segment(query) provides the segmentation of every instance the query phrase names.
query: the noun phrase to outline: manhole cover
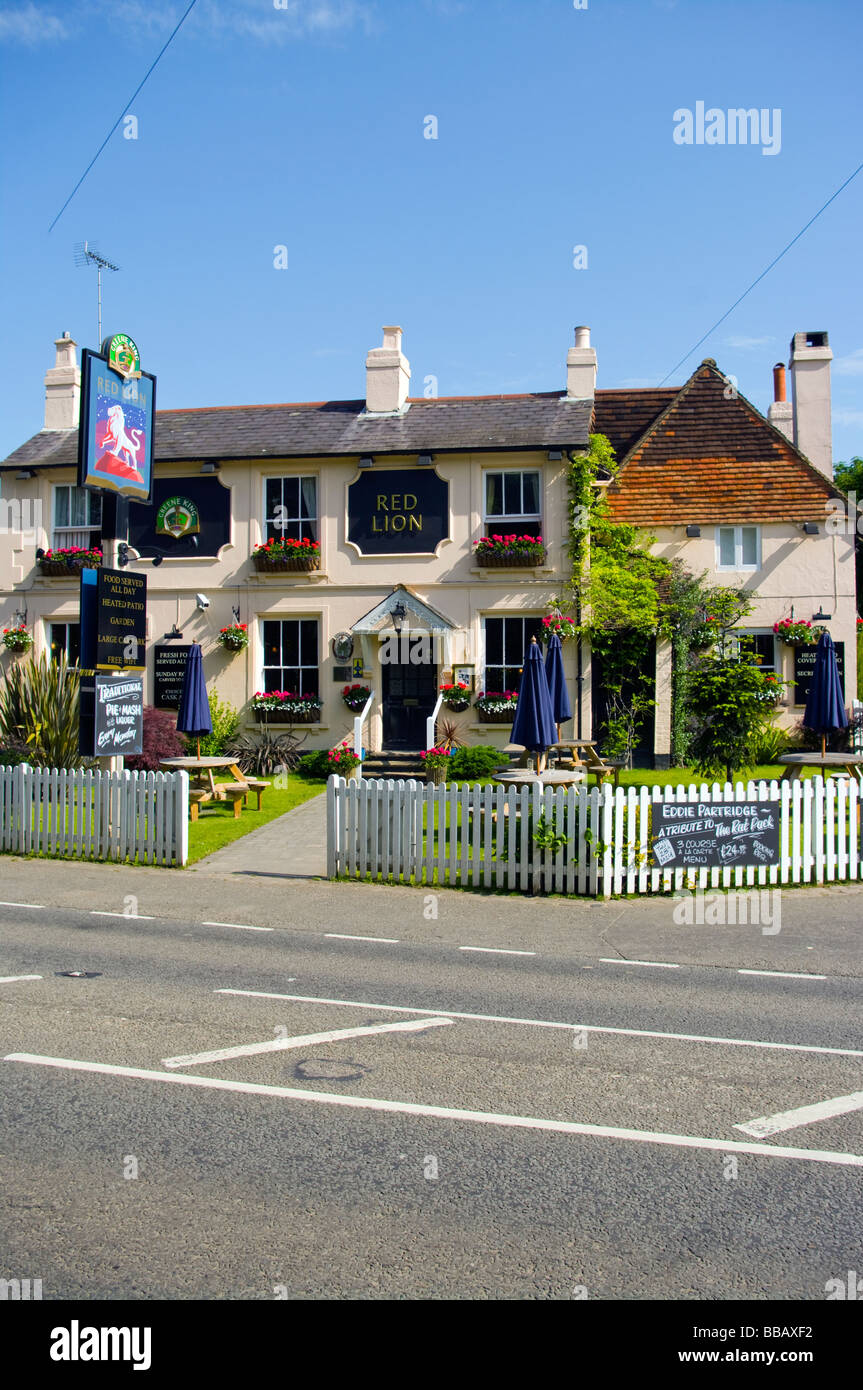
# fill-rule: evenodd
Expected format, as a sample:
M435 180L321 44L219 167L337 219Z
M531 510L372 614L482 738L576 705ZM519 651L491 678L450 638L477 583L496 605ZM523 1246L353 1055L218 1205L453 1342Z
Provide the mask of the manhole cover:
M100 976L102 972L89 971L71 970L69 971L54 972L56 976L74 978L94 978Z
M306 1059L296 1064L294 1074L298 1079L352 1081L360 1079L371 1069L357 1062L325 1059Z

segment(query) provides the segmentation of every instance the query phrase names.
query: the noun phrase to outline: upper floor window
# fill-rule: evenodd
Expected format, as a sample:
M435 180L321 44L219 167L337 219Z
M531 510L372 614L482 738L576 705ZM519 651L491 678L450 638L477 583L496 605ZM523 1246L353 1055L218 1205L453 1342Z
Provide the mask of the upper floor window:
M740 571L761 569L761 545L760 530L759 526L733 525L731 526L717 526L716 531L716 569L721 570Z
M513 528L521 535L540 536L542 531L540 492L540 473L536 470L508 470L490 471L485 473L485 508L484 523L488 533L506 533Z
M285 476L265 478L265 540L278 539L309 540L314 541L318 539L317 520L317 479L313 476Z
M66 484L54 486L54 525L51 545L53 549L71 548L75 546L85 549L101 546L102 497L100 492Z

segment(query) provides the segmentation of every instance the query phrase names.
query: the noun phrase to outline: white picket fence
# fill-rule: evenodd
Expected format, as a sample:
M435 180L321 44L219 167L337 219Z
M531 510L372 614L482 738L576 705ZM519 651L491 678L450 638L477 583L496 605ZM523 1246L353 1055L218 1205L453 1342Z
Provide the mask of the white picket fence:
M26 765L0 768L0 851L70 858L125 861L170 866L184 866L188 858L189 781L187 772L165 773L83 771L34 768Z
M759 781L680 787L603 788L482 785L429 786L415 781L349 780L331 777L328 784L327 874L329 878L344 877L430 885L598 896L671 892L685 888L730 888L760 885L855 881L861 879L860 786L856 780L833 778L782 783ZM663 869L651 865L651 807L660 802L732 803L744 800L779 803L781 860L773 866ZM555 852L542 849L533 839L543 814L544 826L567 837Z

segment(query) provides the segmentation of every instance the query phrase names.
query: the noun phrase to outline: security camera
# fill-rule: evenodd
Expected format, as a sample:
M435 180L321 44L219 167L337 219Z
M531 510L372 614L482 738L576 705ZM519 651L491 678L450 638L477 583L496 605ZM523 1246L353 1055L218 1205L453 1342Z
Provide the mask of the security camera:
M203 594L197 592L196 597L196 603L199 610L205 610L209 608L210 602L208 598Z

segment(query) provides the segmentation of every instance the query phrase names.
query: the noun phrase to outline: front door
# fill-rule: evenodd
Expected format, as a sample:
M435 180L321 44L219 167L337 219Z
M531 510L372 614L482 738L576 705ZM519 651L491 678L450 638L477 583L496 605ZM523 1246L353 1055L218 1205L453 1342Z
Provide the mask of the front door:
M386 664L382 666L383 708L383 741L385 750L422 750L426 744L426 720L433 712L437 697L437 681L436 668L433 663L419 664Z

